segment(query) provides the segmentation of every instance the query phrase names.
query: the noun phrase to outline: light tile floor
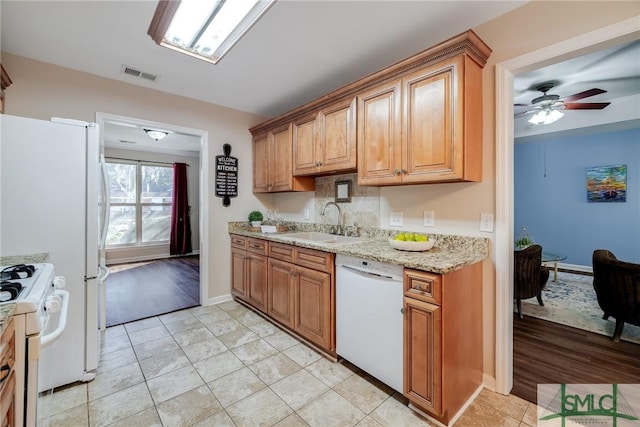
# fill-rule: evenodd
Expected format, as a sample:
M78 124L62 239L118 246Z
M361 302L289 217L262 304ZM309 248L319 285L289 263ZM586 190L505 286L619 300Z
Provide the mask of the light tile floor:
M109 328L103 334L100 366L93 382L72 385L42 397L39 402L39 426L90 427L107 426L323 426L427 426L432 424L409 409L404 397L347 362L333 363L293 337L235 301L231 301L214 306L193 308ZM536 406L519 398L494 393L484 389L457 422L456 426L535 426Z

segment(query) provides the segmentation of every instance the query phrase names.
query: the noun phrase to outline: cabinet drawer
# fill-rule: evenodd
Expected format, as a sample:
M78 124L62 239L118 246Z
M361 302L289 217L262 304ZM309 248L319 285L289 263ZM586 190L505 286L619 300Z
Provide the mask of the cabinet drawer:
M268 242L265 240L251 238L247 238L247 251L250 252L262 255L267 255L268 247Z
M404 271L404 288L405 296L434 304L441 305L441 275L416 270L406 269Z
M246 246L248 238L244 236L236 235L232 234L231 237L231 246L234 247L242 249L246 249Z
M285 244L270 242L269 247L269 257L274 258L293 263L294 261L294 245Z
M295 264L308 267L313 269L330 273L333 273L334 265L334 254L317 250L297 247L295 250Z

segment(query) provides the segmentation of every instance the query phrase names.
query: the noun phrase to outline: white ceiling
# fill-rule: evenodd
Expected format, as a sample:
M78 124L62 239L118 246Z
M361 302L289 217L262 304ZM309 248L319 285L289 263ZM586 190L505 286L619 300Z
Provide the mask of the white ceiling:
M594 126L606 126L607 130L615 129L610 125L617 122L620 127L626 126L628 121L638 121L640 117L640 39L560 62L517 76L514 80L514 104L530 104L532 99L543 94L534 88L542 82L555 81L556 85L547 93L558 95L562 98L594 88L598 88L608 92L574 101L576 103L609 102L612 104L601 110L564 110L565 116L555 123L548 125L529 125L530 114L514 118L514 133L516 137L522 137ZM515 106L514 110L515 114L532 109L526 107Z
M351 82L525 4L526 1L304 1L279 0L216 66L156 45L146 33L158 2L154 1L12 1L2 0L0 4L2 51L122 81L269 117L274 117ZM155 83L120 73L123 65L160 76Z
M216 66L156 45L146 33L157 5L157 1L15 1L1 0L0 7L2 51L86 72L108 78L269 117L278 115L466 30L523 5L527 1L361 1L311 1L279 0ZM541 94L530 88L543 81L556 80L560 82L551 92L563 97L595 87L607 90L606 94L591 97L577 102L609 101L613 104L601 111L567 111L563 119L551 125L532 127L527 122L529 116L515 119L514 134L519 137L618 120L630 114L640 119L640 41L631 45L616 47L517 76L515 80L515 103L527 103ZM159 143L151 140L140 128L131 128L113 125L107 126L106 144L132 148L121 141L136 141L136 149L155 151L178 146L192 154L199 142L174 133ZM160 76L153 82L123 74L123 65Z

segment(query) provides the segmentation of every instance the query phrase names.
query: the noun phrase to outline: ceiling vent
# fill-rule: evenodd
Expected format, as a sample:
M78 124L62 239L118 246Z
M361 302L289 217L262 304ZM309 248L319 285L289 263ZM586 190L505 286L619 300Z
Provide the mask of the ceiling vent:
M144 79L149 81L154 82L158 79L158 76L153 74L141 71L129 66L123 65L121 71L124 74Z

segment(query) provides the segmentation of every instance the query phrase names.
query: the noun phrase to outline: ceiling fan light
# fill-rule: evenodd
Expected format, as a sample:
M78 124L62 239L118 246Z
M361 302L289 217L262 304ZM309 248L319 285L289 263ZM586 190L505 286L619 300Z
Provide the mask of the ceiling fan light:
M148 136L157 141L158 141L164 138L168 135L168 132L164 131L155 130L149 129L144 129Z
M558 110L555 109L550 111L544 121L544 124L550 124L558 120L564 116L564 113Z
M542 110L540 111L530 118L528 122L534 125L543 124L550 124L558 120L564 116L564 113L555 109L550 110Z

